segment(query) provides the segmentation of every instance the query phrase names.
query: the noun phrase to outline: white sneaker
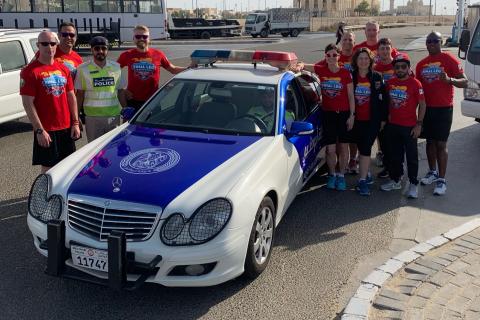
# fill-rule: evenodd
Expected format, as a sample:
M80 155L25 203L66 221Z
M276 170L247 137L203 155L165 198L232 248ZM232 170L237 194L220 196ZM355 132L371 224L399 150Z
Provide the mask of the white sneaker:
M395 182L394 180L390 180L390 181L380 186L380 189L383 191L387 191L398 190L402 188L401 186L401 182Z
M446 188L446 183L445 179L437 179L436 182L433 194L436 195L443 195L446 193L447 187Z
M406 194L409 199L417 199L418 197L418 185L417 185L410 183L408 189L407 194Z
M433 170L434 171L429 171L420 181L422 185L429 185L436 181L438 179L438 175L437 171Z

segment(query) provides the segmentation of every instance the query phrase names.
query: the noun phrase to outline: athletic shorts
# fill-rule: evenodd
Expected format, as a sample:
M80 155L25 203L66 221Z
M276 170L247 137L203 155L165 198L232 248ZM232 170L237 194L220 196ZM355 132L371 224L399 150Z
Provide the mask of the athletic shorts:
M47 167L52 167L71 154L76 151L75 143L71 137L71 128L61 130L55 131L48 131L52 141L49 147L45 148L40 146L37 139L37 134L34 133L33 152L32 165L41 165Z
M432 140L446 142L449 136L451 128L453 116L453 107L427 107L425 115L423 122L422 133L420 137L428 140Z
M379 127L377 128L372 127L371 121L365 121L355 120L354 127L349 133L350 137L350 142L357 144L358 150L361 156L370 156L372 147L377 136L378 135Z
M342 143L349 143L350 137L348 136L347 125L346 123L349 117L350 113L349 111L341 112L326 111L322 113L323 117L323 121L322 121L324 137L325 144L328 145L336 144L337 142Z

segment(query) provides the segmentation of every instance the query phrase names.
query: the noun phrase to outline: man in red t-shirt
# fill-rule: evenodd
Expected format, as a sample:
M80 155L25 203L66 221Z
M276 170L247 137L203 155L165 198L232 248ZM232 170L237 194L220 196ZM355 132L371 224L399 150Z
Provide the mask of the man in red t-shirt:
M446 193L446 182L445 177L448 158L447 146L447 142L451 127L453 116L453 107L454 87L463 88L467 87L468 82L462 68L460 63L454 56L447 52L442 52L441 47L442 35L437 32L431 32L426 39L426 45L429 55L418 63L416 69L417 78L421 81L425 91L425 98L427 106L423 127L423 131L421 137L427 139L427 145L426 149L429 167L429 171L421 181L424 186L435 182L434 195L442 195Z
M167 58L163 52L157 49L149 48L150 39L150 35L148 27L141 25L137 25L133 31L133 38L136 48L125 51L119 57L117 61L123 68L128 67L128 84L126 92L127 102L129 107L133 107L137 110L154 94L159 87L160 73L160 66L174 74L176 74L185 70L186 68L173 65Z
M379 24L375 21L368 21L366 24L365 29L366 41L360 43L355 46L353 50L355 51L363 47L367 48L372 52L375 57L375 61L379 60L378 54L379 40L379 32L380 34ZM396 49L392 47L392 51L391 54L394 58L398 53Z
M80 138L80 133L76 99L73 88L73 81L69 70L62 64L54 60L55 53L58 43L57 35L49 31L44 31L39 34L37 45L39 49L38 58L29 63L20 73L20 93L25 110L34 130L33 155L32 165L41 165L41 172L43 173L75 151L75 140Z
M402 53L397 55L393 61L395 73L395 77L389 80L387 84L387 90L389 97L389 110L388 123L385 129L389 158L387 165L391 180L387 183L381 186L382 191L388 191L401 189L401 184L400 180L403 170L403 160L406 153L408 175L410 183L407 193L408 198L418 198L418 160L417 139L421 132L421 127L425 112L425 102L422 85L419 81L410 75L410 60L408 55ZM417 115L417 105L418 107L418 118Z
M351 61L354 51L353 49L355 45L355 34L349 31L348 31L343 34L341 41L341 48L340 55L338 61L338 65L346 69L351 72L352 70ZM326 58L314 64L318 67L326 67L327 65ZM313 66L309 69L313 72ZM306 67L302 64L302 68Z

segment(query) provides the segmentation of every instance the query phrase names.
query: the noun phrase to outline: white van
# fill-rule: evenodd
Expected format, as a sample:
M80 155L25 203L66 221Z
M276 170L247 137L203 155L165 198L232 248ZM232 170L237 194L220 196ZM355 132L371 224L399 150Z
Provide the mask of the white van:
M42 30L0 29L0 124L9 121L17 119L26 116L19 93L20 75L21 69L31 61L38 49L36 44L38 35Z

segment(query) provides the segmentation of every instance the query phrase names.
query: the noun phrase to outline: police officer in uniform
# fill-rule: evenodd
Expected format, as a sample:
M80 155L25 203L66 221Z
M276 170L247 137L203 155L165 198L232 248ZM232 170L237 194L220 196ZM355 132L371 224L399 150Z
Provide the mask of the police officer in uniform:
M126 76L122 74L120 65L116 62L107 59L109 44L107 39L101 36L96 36L91 39L90 43L93 60L83 63L78 67L75 82L75 88L77 91L77 100L79 110L83 110L85 117L85 124L88 143L114 128L120 124L120 116L121 108L126 107L125 90L127 83Z

